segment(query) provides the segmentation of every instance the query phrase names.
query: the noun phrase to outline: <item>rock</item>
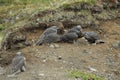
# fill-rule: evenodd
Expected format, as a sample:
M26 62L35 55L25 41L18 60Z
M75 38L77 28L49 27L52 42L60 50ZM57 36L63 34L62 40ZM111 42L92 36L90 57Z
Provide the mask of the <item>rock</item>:
M60 56L58 56L58 60L61 60L63 58Z
M55 48L59 48L59 45L57 44L50 44L50 46L48 47Z
M56 47L52 44L48 47L53 48L54 48Z
M46 59L44 59L43 62L46 62Z
M24 44L26 46L31 46L31 42L29 41L25 41Z
M12 78L17 76L13 74L12 74L11 75L7 75L8 78Z
M5 72L3 68L1 66L0 68L0 75L4 74Z
M63 61L63 63L66 63L66 61Z
M44 73L40 73L39 75L38 73L38 76L42 76L42 77L46 75Z
M57 44L54 44L55 49L56 48L57 48L61 47Z
M97 72L97 70L96 69L89 66L88 69L93 72Z
M83 50L82 53L84 54L88 54L90 52L86 50Z
M2 58L0 58L0 61L4 59Z
M112 48L113 47L116 49L120 49L120 42L112 44Z

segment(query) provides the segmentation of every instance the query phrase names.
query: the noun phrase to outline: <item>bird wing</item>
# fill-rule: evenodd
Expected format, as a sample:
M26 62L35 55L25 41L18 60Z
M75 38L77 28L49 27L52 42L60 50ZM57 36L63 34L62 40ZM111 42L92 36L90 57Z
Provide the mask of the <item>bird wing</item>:
M58 34L54 33L49 33L51 34L46 35L44 39L44 42L47 43L55 42L60 41L60 36Z
M45 30L42 34L37 42L37 44L42 44L43 43L46 36L51 33L57 33L57 29L51 28L49 28Z

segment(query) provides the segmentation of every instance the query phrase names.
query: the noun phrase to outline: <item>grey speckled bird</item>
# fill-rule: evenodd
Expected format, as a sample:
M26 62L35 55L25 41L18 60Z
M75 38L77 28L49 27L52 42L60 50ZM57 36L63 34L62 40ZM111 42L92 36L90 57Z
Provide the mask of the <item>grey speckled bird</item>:
M43 43L50 43L48 44L60 41L60 36L56 33L51 33L49 34L44 37Z
M13 58L12 63L12 73L15 74L16 74L22 71L25 71L26 63L26 59L22 54L22 52L17 52L15 57Z
M76 25L78 26L75 26L68 31L68 33L74 32L78 35L78 39L79 38L83 37L82 28L80 25Z
M66 42L71 42L75 43L77 41L78 37L78 35L74 32L71 32L67 33L62 36L61 37L61 41Z
M42 45L43 42L45 37L49 34L52 33L56 33L57 35L57 31L58 27L57 26L53 26L51 27L46 29L41 35L39 39L36 44L37 45Z
M90 43L96 43L97 40L100 40L100 38L98 34L92 31L88 31L90 32L85 32L84 35L85 39Z

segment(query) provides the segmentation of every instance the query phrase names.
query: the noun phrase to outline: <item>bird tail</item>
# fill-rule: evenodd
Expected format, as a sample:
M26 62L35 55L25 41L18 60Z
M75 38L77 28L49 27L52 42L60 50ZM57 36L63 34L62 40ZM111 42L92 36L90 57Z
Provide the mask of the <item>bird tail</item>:
M42 45L43 41L42 40L38 40L36 44L37 45Z
M37 45L42 45L43 43L44 37L46 36L43 35L42 34L36 44Z
M101 40L97 40L96 43L97 44L101 44L106 42L104 41L100 39Z

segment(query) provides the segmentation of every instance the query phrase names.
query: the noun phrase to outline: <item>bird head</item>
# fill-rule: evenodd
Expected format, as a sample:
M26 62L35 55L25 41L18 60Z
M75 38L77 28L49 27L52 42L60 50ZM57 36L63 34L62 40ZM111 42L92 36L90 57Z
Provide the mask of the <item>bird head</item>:
M76 26L76 27L78 30L82 31L82 27L79 25Z

